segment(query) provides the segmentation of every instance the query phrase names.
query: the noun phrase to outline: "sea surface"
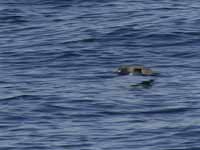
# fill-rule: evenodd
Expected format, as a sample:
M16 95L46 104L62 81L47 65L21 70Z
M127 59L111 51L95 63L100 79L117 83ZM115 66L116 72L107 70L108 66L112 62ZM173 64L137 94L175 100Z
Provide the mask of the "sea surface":
M200 1L196 0L92 0L0 0L0 150L7 150L200 150L200 145L200 10ZM122 76L117 75L115 71L120 65L142 64L160 73L156 76L137 76L132 75ZM153 84L147 87L141 86L133 86L149 80L154 80Z

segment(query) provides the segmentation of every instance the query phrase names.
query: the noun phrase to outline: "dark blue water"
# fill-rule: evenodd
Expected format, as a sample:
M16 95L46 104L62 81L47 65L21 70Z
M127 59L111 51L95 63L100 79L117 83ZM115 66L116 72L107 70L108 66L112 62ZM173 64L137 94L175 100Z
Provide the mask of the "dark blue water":
M153 0L113 0L109 1L101 0L42 0L0 0L0 150L7 150L134 150L200 150L200 130L200 41L200 2L196 0L186 1L163 0L159 1ZM161 74L157 77L129 76L117 76L113 72L119 65L142 64L155 70ZM129 86L151 78L155 80L154 84L148 88Z

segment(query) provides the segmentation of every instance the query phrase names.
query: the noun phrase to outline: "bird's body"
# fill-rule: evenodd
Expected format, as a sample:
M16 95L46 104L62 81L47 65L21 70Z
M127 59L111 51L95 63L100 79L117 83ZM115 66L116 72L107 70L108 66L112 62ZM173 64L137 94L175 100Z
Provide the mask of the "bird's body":
M133 74L140 75L144 75L148 76L153 75L156 73L154 72L149 68L147 68L142 66L136 65L132 65L134 66L122 66L118 68L117 73L120 75L128 75L130 74L135 75Z

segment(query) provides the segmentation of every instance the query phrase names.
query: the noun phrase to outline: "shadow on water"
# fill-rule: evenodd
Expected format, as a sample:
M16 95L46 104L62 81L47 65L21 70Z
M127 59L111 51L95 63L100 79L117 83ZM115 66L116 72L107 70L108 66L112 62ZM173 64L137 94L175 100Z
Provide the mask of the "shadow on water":
M147 89L152 87L154 83L154 79L150 79L150 80L143 81L139 83L130 85L132 89L139 88L146 88Z

